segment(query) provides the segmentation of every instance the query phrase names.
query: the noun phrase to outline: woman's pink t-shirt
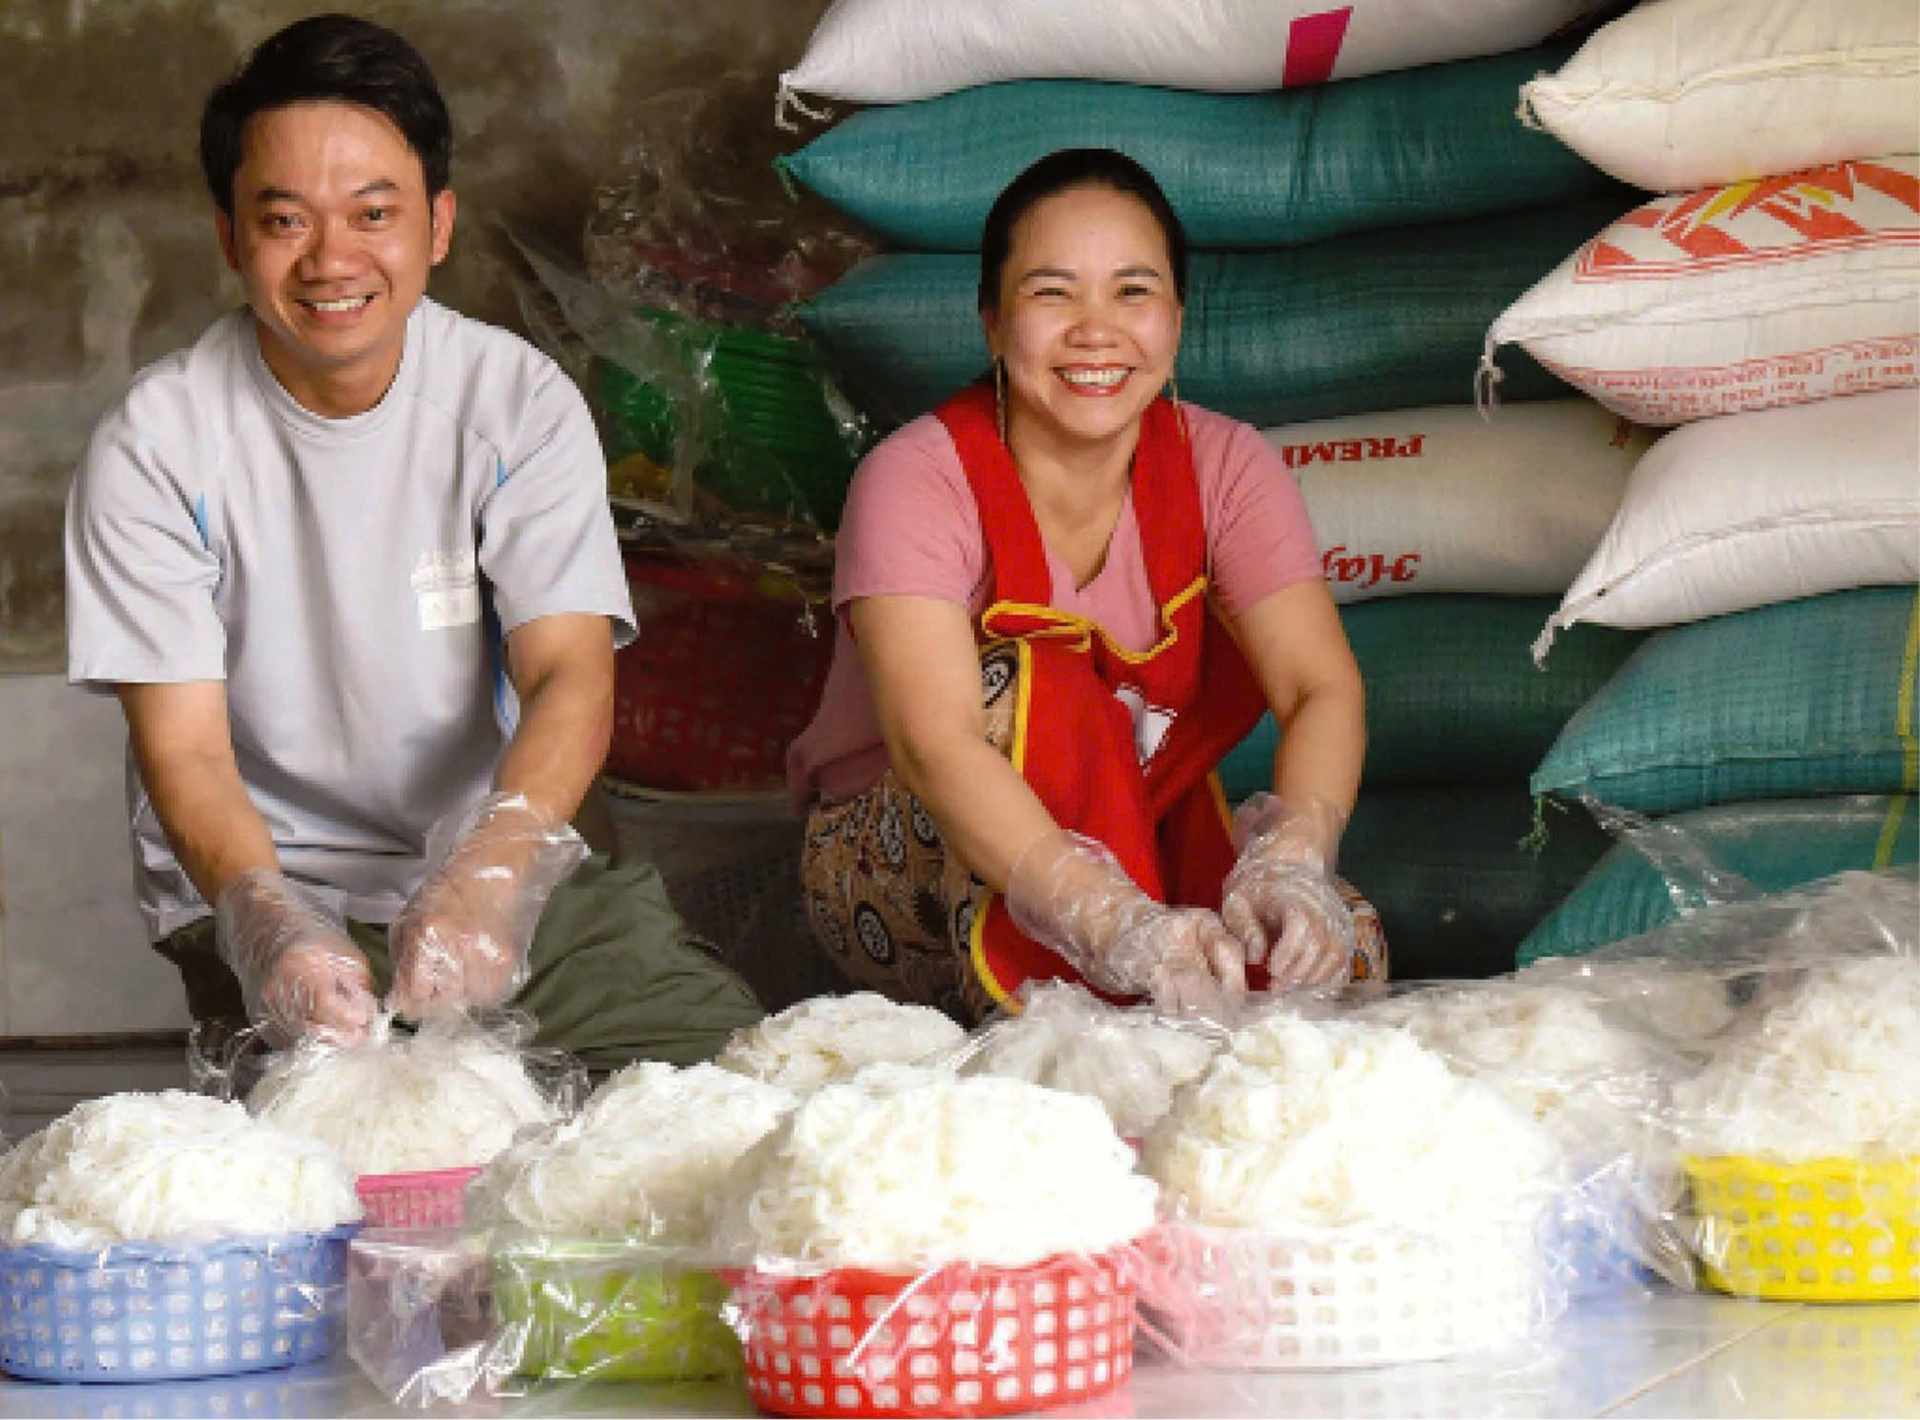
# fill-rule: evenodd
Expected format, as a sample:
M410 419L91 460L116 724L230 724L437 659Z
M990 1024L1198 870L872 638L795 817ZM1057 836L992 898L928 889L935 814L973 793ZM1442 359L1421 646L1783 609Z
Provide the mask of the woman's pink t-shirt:
M813 721L788 750L788 779L796 803L841 802L873 787L889 764L861 657L848 631L846 607L859 598L887 595L923 596L952 601L976 618L991 600L991 570L978 510L955 445L940 419L930 413L906 425L869 452L852 479L837 539L833 593L837 639L820 707ZM1296 481L1271 446L1252 427L1227 417L1183 403L1203 508L1212 590L1227 615L1237 615L1279 589L1321 574L1317 545ZM1046 554L1053 581L1052 606L1092 619L1127 650L1145 650L1155 642L1158 609L1149 586L1139 531L1130 496L1120 512L1101 571L1082 588L1050 547Z

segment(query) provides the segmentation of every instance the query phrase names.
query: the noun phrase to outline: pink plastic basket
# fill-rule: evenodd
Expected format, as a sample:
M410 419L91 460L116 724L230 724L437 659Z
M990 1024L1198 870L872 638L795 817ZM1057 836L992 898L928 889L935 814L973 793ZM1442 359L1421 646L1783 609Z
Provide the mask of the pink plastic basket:
M751 1396L760 1408L778 1414L839 1420L845 1417L992 1416L1087 1400L1118 1388L1130 1377L1135 1316L1135 1278L1114 1256L1062 1256L1019 1269L953 1265L920 1277L847 1269L805 1279L749 1271L734 1292Z
M480 1172L479 1166L447 1169L358 1176L355 1188L366 1211L366 1225L377 1228L421 1228L456 1227L464 1223L464 1190L467 1182Z

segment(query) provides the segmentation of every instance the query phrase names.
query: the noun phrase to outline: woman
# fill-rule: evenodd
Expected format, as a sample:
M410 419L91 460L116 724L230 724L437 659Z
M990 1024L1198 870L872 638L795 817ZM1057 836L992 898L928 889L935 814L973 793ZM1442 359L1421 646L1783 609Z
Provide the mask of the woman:
M1152 176L1123 154L1086 148L1052 153L1021 174L997 199L984 227L979 303L993 374L876 446L855 474L837 544L838 639L821 710L789 755L795 796L812 805L801 866L810 922L819 938L860 984L975 1020L1030 978L1076 978L1113 997L1148 996L1165 1008L1222 1013L1253 984L1288 987L1385 973L1384 946L1373 910L1330 878L1335 849L1357 788L1365 742L1363 693L1295 483L1275 454L1250 427L1166 397L1179 344L1186 274L1185 234ZM1271 794L1256 795L1229 821L1212 769L1270 707L1284 727Z

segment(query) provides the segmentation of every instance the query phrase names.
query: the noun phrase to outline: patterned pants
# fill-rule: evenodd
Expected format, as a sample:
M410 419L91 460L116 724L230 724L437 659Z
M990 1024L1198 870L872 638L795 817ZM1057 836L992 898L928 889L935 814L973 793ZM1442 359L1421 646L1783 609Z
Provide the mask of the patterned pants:
M815 807L809 817L802 851L801 880L808 921L817 940L857 985L897 1000L935 1006L966 1026L975 1024L996 1006L973 967L969 945L971 923L991 891L946 849L932 815L889 769L872 789L843 803ZM982 689L988 742L1006 754L1012 741L1018 659L1009 647L991 648L982 656ZM1386 978L1387 948L1376 910L1344 880L1335 883L1354 913L1359 942L1352 969L1353 978Z

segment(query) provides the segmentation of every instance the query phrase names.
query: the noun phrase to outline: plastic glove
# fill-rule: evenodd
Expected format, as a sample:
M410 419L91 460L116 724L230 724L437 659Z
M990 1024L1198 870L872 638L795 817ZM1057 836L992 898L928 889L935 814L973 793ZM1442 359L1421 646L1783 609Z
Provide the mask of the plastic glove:
M442 820L429 835L429 871L389 929L395 976L387 1006L406 1019L418 1020L470 1006L483 1007L504 1003L527 980L527 960L537 922L549 894L589 855L584 842L568 824L553 820L518 793L493 793L472 808Z
M1351 912L1332 880L1331 867L1346 816L1328 801L1310 796L1293 805L1270 793L1251 795L1234 814L1234 833L1240 852L1223 885L1222 921L1243 946L1246 962L1266 965L1275 991L1347 981L1358 937Z
M1083 835L1061 832L1041 836L1021 852L1009 876L1004 895L1014 926L1068 960L1090 984L1115 994L1149 995L1157 1007L1172 1012L1204 1014L1220 1020L1246 995L1240 947L1215 914L1201 908L1171 907L1155 901L1136 886L1107 847Z
M288 1045L305 1037L343 1045L363 1038L378 1011L368 964L338 919L282 874L264 869L249 869L236 876L221 892L215 906L216 947L240 982L247 1011L275 1044Z

